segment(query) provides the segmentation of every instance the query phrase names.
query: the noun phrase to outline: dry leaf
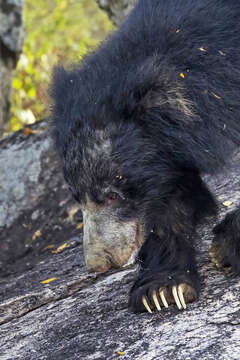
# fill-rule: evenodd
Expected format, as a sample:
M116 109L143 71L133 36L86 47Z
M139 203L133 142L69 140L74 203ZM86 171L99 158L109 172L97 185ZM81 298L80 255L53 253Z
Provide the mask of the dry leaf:
M29 135L38 133L40 131L36 130L32 130L31 128L27 127L26 127L23 132L25 135Z
M80 222L77 226L76 228L79 230L83 228L83 222Z
M227 55L226 54L220 50L219 49L219 54L223 56Z
M224 201L223 204L225 207L229 207L234 203L231 201Z
M60 253L63 249L67 247L68 245L69 244L65 243L63 244L57 248L57 249L52 251L53 255L54 254Z
M32 239L33 241L37 239L37 238L41 236L41 232L42 231L38 230L33 234Z
M125 355L125 352L119 351L117 351L117 354L121 356Z
M202 47L200 47L199 50L203 52L207 52L207 50Z
M57 279L56 277L52 277L54 278L50 278L46 280L40 282L43 284L47 284Z

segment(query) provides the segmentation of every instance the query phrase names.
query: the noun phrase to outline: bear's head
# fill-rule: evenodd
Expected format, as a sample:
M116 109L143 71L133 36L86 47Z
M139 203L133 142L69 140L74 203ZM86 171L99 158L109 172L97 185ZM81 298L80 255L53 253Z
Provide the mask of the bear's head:
M105 271L112 267L121 267L132 262L143 241L144 234L156 225L151 217L152 209L157 213L159 188L170 163L168 158L164 160L164 156L172 149L167 149L168 143L166 133L169 137L169 124L168 119L173 111L175 117L182 117L182 122L186 119L186 115L191 115L191 110L173 79L168 79L165 71L162 81L159 76L159 68L154 57L137 68L128 68L128 64L119 64L113 68L99 56L91 55L79 66L68 71L59 66L54 73L51 95L53 99L52 113L56 146L61 158L65 178L74 197L79 203L83 213L84 225L84 247L86 264L89 271ZM162 133L156 131L162 114ZM160 165L159 158L163 159Z

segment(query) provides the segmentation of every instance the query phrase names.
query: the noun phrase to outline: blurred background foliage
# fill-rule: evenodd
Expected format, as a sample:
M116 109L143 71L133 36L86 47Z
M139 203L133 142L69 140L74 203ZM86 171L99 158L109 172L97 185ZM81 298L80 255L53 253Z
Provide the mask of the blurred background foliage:
M113 30L113 26L106 16L98 7L94 0L26 0L25 7L25 44L13 80L13 89L11 113L11 117L8 128L9 131L16 131L25 125L34 123L48 115L48 104L49 104L47 92L53 66L58 63L66 65L72 62L77 62L87 52L96 47L101 40L105 38L110 31Z

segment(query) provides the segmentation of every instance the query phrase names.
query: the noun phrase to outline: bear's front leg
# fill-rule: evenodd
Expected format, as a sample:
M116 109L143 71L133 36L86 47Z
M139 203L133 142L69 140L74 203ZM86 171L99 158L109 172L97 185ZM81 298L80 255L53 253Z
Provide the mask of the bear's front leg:
M199 278L196 267L194 250L190 242L190 238L186 240L182 237L176 238L173 234L171 239L160 238L157 234L151 233L140 250L138 260L140 264L140 269L138 278L130 292L130 299L129 304L131 309L137 312L146 311L151 312L155 309L160 311L162 307L166 308L171 304L175 303L179 310L186 308L186 304L197 299L200 287Z
M198 221L204 216L215 214L216 208L214 200L200 178L197 174L185 174L176 182L177 186L176 189L172 191L168 198L161 202L160 199L157 207L153 206L157 211L157 215L154 220L153 230L148 235L140 251L138 258L140 269L138 278L130 292L129 307L136 312L148 311L150 313L156 309L160 311L163 307L167 308L171 304L176 304L179 310L186 308L186 304L192 302L197 299L200 288L200 281L196 266L194 245L195 231L195 227Z

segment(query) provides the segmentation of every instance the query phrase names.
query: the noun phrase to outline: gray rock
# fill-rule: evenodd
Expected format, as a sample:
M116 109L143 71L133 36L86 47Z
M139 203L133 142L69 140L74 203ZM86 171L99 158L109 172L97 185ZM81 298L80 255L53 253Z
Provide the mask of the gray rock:
M39 132L28 136L20 132L11 136L0 142L0 159L5 159L4 172L1 176L1 184L4 188L4 195L0 192L2 209L7 209L8 215L5 225L1 227L0 240L0 256L2 268L0 282L0 360L88 359L103 360L130 359L159 360L172 359L235 360L240 359L240 278L218 271L210 262L207 249L212 239L211 230L215 223L215 219L209 219L208 223L201 225L198 232L201 241L198 247L198 259L200 274L204 285L199 301L188 305L186 311L178 311L175 305L152 315L130 313L127 308L128 292L134 280L136 268L132 267L119 271L113 271L103 274L88 274L85 266L82 245L82 230L77 230L77 226L82 220L81 213L69 196L60 171L57 158L49 138L49 131L44 123L32 127ZM220 218L239 204L240 151L231 163L214 177L210 176L206 177L207 182L219 200ZM48 284L41 284L42 280L57 278ZM222 204L226 199L233 204L228 208ZM68 244L61 250L55 251L62 244ZM15 158L14 154L21 154L21 158ZM10 203L15 202L15 207Z
M115 25L119 26L132 8L136 2L136 0L120 0L116 1L112 0L96 0L100 8L107 12L108 15L111 20Z
M24 39L24 32L22 14L24 4L24 0L0 0L0 41L10 50L15 53L19 52L20 54Z
M0 227L5 225L5 226L9 227L22 211L32 207L31 199L42 196L44 192L44 187L39 185L39 179L41 171L41 162L46 154L50 147L48 138L42 140L40 136L38 141L30 147L26 147L26 144L17 143L17 144L7 146L0 154L0 166L1 170L0 175L0 202L5 210L0 216ZM38 184L38 192L36 195L36 184ZM11 171L9 171L9 164L11 164Z

